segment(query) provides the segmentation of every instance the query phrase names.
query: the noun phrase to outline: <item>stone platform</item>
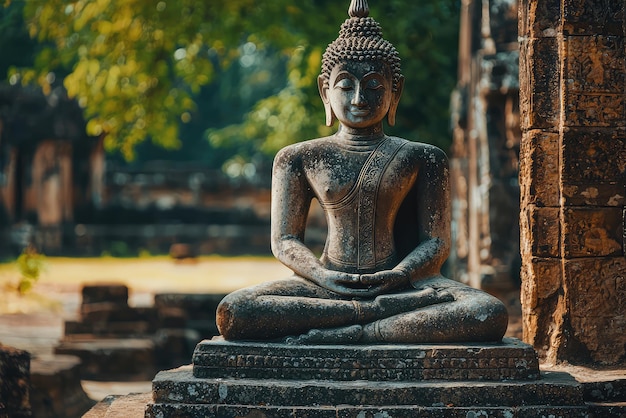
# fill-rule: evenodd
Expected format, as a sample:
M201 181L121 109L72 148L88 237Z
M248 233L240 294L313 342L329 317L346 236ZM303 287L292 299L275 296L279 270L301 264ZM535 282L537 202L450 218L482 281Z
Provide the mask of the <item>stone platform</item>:
M192 365L158 373L153 382L152 402L147 405L146 418L181 417L273 417L350 418L381 417L537 417L541 416L578 417L589 416L581 385L567 373L552 373L547 376L540 376L536 354L530 346L513 339L506 339L500 344L327 346L292 346L280 344L236 343L216 339L202 342L196 347Z
M390 381L438 380L457 381L477 380L490 381L538 379L539 375L537 355L531 346L514 339L505 339L503 343L481 344L433 345L389 345L303 346L267 343L241 343L226 341L219 337L201 342L196 346L193 357L193 376L199 378L248 378L263 379L336 380L340 381L355 380Z

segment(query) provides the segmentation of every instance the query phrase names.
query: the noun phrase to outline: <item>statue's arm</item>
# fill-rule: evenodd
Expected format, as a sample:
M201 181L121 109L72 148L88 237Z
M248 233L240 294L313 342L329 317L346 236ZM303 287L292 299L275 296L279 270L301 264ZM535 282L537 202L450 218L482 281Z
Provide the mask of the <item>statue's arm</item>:
M451 222L450 207L449 167L447 156L443 151L436 147L428 146L425 150L416 184L418 204L417 217L419 228L419 245L400 262L393 270L399 270L405 273L411 283L415 282L428 277L440 274L441 267L449 255L451 238L450 226Z
M306 223L311 201L314 195L303 168L300 154L292 147L287 147L279 152L275 158L273 167L271 213L271 248L275 257L298 275L334 292L346 295L352 295L360 293L344 286L344 284L358 282L358 276L326 269L315 255L303 244Z

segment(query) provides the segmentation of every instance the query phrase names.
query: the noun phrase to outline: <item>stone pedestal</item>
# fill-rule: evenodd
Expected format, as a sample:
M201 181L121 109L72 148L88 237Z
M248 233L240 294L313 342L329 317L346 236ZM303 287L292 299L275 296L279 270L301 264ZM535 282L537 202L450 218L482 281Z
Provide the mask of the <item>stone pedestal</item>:
M510 338L499 344L330 346L292 346L280 344L238 343L216 339L202 342L196 347L192 365L159 373L153 381L153 400L146 408L146 417L380 417L456 417L483 416L506 417L539 416L584 417L587 411L581 386L567 373L552 373L548 378L540 378L536 353L529 345Z

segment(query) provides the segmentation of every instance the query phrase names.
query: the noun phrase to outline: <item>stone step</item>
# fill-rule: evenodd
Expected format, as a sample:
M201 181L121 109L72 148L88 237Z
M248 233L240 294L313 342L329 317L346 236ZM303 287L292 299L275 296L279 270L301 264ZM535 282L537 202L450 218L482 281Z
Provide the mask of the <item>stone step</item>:
M151 380L155 373L155 342L150 338L84 338L73 340L63 340L54 350L55 354L65 354L74 355L80 358L82 362L81 369L81 378L89 380L103 380L107 381L116 380L124 381Z
M202 378L224 377L270 379L372 380L383 381L446 380L453 381L478 380L482 381L527 380L537 379L539 375L537 355L531 346L515 339L504 339L502 343L419 345L332 345L302 346L273 343L241 342L226 341L219 337L201 342L196 346L192 360L194 376Z
M622 418L626 417L626 402L607 402L603 403L588 403L588 409L592 417L607 418Z
M144 411L151 398L150 393L142 393L138 394L131 394L123 396L115 395L108 396L99 402L82 417L85 418L144 418ZM174 415L166 415L166 417L174 417Z
M287 407L232 405L201 405L179 404L148 404L145 414L146 418L257 418L421 418L533 418L542 417L575 418L590 418L586 406L549 406L489 407L470 408L454 407L387 406L383 407L351 406L345 405L334 407Z
M447 406L464 407L513 407L535 405L556 405L583 406L582 387L567 373L551 373L549 378L531 381L484 382L471 381L461 382L438 381L388 382L374 381L335 381L219 378L211 379L194 377L190 366L184 366L177 369L159 372L153 381L153 398L155 404L211 404L279 406L283 407L353 405L383 406L388 405L438 408Z
M612 380L589 382L582 382L585 400L592 402L626 402L626 379L612 379Z

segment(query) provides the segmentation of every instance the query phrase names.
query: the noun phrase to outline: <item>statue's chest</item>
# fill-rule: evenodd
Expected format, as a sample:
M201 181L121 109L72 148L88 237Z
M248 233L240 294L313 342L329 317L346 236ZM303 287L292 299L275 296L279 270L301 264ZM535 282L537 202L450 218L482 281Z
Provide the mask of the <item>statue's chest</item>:
M306 171L308 179L319 202L324 206L357 204L360 200L362 204L371 199L393 199L398 195L403 195L402 190L405 184L412 181L410 170L406 171L406 167L402 167L400 161L383 155L372 155L368 153L353 153L348 157L335 155L325 159L320 159L311 164Z

